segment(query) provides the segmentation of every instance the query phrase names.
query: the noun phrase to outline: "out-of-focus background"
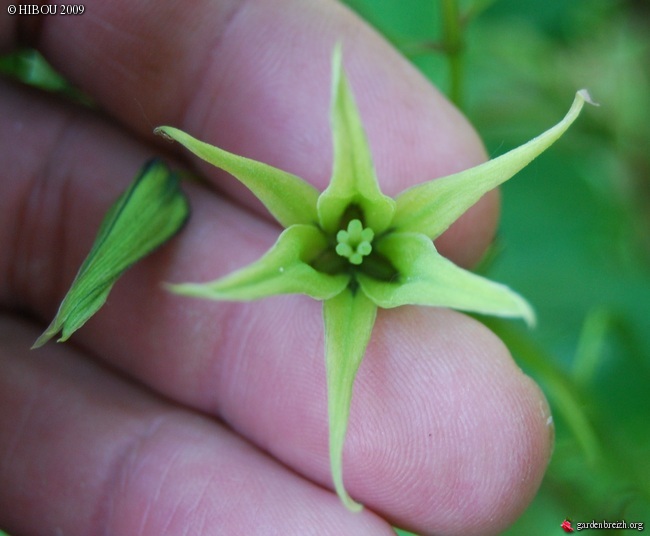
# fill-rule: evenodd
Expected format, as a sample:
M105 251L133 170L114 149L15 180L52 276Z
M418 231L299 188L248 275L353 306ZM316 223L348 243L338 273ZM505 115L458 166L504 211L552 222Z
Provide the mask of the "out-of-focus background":
M481 318L505 340L519 364L541 384L553 408L556 427L556 445L550 467L535 501L508 534L561 535L560 524L568 517L575 523L606 520L650 523L650 2L605 0L345 0L347 4L386 36L464 111L480 133L491 156L496 156L526 141L556 123L567 110L577 89L587 88L601 107L588 107L560 141L503 188L503 217L497 241L478 270L524 294L538 312L538 328L530 331L516 323Z
M567 135L503 188L503 216L498 238L478 270L524 294L538 311L538 327L531 331L516 322L480 318L506 342L519 364L542 385L554 411L557 444L549 469L535 502L506 534L556 535L563 532L559 525L568 517L575 523L606 520L650 523L650 0L344 0L348 5L377 28L461 108L479 131L491 156L499 155L549 128L565 114L577 89L586 87L601 107L587 107ZM0 58L0 71L84 101L31 50Z

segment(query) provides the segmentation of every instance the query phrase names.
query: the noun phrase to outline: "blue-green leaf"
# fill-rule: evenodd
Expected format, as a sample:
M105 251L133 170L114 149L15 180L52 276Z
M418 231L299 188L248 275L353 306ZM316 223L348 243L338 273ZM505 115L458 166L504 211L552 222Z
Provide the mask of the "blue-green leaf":
M32 347L40 347L62 330L62 335L58 342L67 340L73 332L80 328L104 304L113 285L126 269L161 245L179 231L189 216L190 211L188 201L179 186L178 176L170 171L161 160L151 160L142 170L129 187L110 208L103 221L91 250L80 268L53 321Z

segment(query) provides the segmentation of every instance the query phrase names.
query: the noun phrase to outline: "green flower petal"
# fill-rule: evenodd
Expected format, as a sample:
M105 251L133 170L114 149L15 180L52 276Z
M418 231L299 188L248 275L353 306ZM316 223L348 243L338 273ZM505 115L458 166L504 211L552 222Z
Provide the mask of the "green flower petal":
M359 511L362 507L349 496L343 484L342 461L344 443L348 421L354 380L369 341L376 316L376 306L361 292L354 293L347 289L335 297L324 302L323 307L325 330L325 338L330 438L330 457L332 477L336 492L343 503L350 511Z
M415 233L393 233L378 243L377 248L392 261L400 274L399 281L389 283L380 281L361 274L357 274L357 279L364 293L380 307L391 308L407 304L448 307L466 311L505 317L521 317L530 325L534 325L535 317L532 308L522 297L505 286L494 282L460 268L439 254L428 237Z
M102 223L92 248L79 270L52 323L34 344L33 348L40 347L62 330L62 335L58 342L66 340L101 308L114 284L124 271L134 263L151 252L178 232L189 216L189 206L186 198L180 189L178 176L172 173L163 162L154 159L142 169L139 175L108 211Z
M319 193L315 188L299 177L257 161L233 154L201 141L174 127L164 126L155 129L155 133L176 141L180 143L197 156L211 164L230 173L246 186L266 207L279 223L285 227L296 224L312 224L318 221L316 206Z
M349 205L356 204L362 209L364 217L364 225L373 229L376 235L387 229L391 222L395 208L394 200L382 194L375 175L371 155L358 111L343 68L341 46L337 45L333 53L332 66L332 98L330 119L333 135L333 170L330 184L318 199L318 210L320 225L329 233L337 230L344 212Z
M299 224L291 226L282 233L275 244L264 256L254 263L223 278L207 283L189 283L168 285L169 289L176 293L195 297L218 300L247 301L282 294L302 293L318 300L328 299L340 293L348 285L349 275L330 275L317 271L308 264L326 245L326 239L316 226Z
M527 143L497 158L465 171L418 185L407 190L396 198L397 207L392 226L401 232L415 232L422 233L433 239L440 235L484 194L512 177L557 140L568 128L578 116L585 102L592 103L586 90L582 90L577 93L574 101L566 116L556 125Z

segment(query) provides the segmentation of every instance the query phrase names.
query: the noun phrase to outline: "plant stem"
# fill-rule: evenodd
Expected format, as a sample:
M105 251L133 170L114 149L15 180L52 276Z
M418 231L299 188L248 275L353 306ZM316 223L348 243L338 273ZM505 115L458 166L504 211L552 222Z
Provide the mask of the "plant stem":
M447 55L448 59L450 82L449 96L453 103L460 108L462 100L462 80L463 76L462 61L463 44L462 39L462 32L459 7L457 0L441 0L442 17L443 27L442 32L444 49Z

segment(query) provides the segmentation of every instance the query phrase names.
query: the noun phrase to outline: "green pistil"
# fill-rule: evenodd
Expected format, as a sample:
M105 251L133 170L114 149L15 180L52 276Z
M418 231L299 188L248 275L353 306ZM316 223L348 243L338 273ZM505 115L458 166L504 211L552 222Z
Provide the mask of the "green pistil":
M351 264L359 265L363 262L363 257L368 255L372 252L372 247L371 243L374 237L374 231L370 228L364 228L359 219L352 219L348 225L347 230L340 230L336 236L337 240L336 253L341 256L347 258Z

